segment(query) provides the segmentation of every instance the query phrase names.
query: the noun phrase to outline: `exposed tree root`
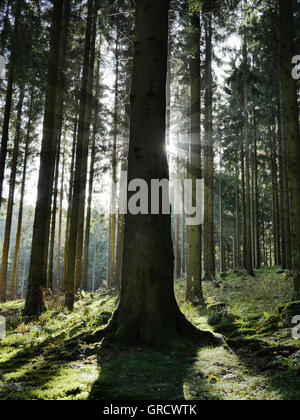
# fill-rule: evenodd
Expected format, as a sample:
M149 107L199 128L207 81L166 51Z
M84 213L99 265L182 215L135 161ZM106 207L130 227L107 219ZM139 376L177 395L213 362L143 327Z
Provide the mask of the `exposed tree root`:
M162 348L166 347L176 340L188 338L202 346L228 346L223 336L209 331L204 331L200 330L188 321L180 312L176 321L175 328L160 328L156 325L150 325L146 326L137 321L133 322L128 321L120 322L118 313L118 309L114 314L109 324L104 328L90 335L84 337L83 341L87 343L94 343L99 342L104 338L109 342L127 345L144 344L149 345L152 347L158 347Z

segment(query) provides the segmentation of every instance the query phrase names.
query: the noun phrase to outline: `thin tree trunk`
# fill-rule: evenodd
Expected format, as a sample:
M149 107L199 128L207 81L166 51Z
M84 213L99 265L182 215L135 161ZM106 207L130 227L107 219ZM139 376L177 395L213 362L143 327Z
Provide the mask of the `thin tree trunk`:
M60 151L61 137L60 133L59 145L58 143L56 162L55 174L54 183L54 189L52 209L52 219L50 237L49 263L48 266L48 288L53 291L53 275L54 253L55 238L56 228L57 205L58 189L59 172L60 158Z
M286 131L285 116L283 95L282 80L282 70L280 65L279 89L280 95L280 101L282 128L281 146L282 160L282 172L283 190L284 212L285 247L286 253L286 268L292 270L292 261L291 238L291 226L290 211L289 188L287 153L286 136Z
M9 137L9 128L11 113L12 104L13 86L15 75L16 60L18 51L18 44L21 10L23 0L17 0L16 4L15 13L15 19L12 39L10 61L9 65L8 78L6 93L6 97L4 114L2 132L2 136L0 154L0 207L1 209L3 187L5 168L7 153L7 149Z
M256 254L256 267L258 270L261 266L261 256L260 233L260 229L259 206L259 197L258 174L258 166L257 143L257 123L256 112L254 109L254 186L255 206L254 210L255 214L255 238L256 244L255 248Z
M75 109L75 117L73 137L72 153L70 169L70 174L68 194L68 205L66 223L65 237L64 252L64 264L62 288L64 293L66 290L67 267L68 255L68 248L69 238L70 226L71 210L73 190L74 174L75 155L76 151L77 139L78 117L78 101L77 99Z
M84 61L82 79L81 85L78 136L76 150L76 157L71 213L68 252L65 304L69 310L73 310L74 302L76 265L76 261L78 254L77 239L80 207L83 200L82 196L85 195L85 183L86 179L83 172L84 162L87 156L88 146L87 122L86 117L88 109L89 94L88 96L91 54L91 43L93 23L93 0L88 0L88 11L86 27Z
M12 300L17 297L16 290L17 292L17 281L18 265L20 252L20 248L22 228L24 201L25 188L27 169L27 164L29 152L30 137L32 124L32 120L34 97L34 87L32 87L30 105L28 117L26 139L24 156L22 177L20 197L18 218L14 254L13 262L11 279L10 283L9 298Z
M59 213L58 234L57 256L57 281L56 283L57 295L59 295L61 290L61 248L62 226L63 207L64 189L64 185L65 163L65 151L64 149L63 156L62 171L61 176L60 197Z
M238 163L236 166L236 242L235 240L236 246L236 268L238 271L241 267L241 228L240 207L240 173Z
M10 177L9 182L9 191L7 208L5 226L4 238L3 242L2 257L0 277L0 302L6 302L7 281L8 259L9 255L12 221L14 202L14 198L16 178L18 160L19 156L19 148L21 133L21 122L24 98L24 84L20 86L18 106L17 107L16 136L15 136L12 160Z
M248 100L247 69L248 64L247 51L247 46L245 41L244 44L243 50L244 62L244 130L245 152L245 193L246 211L245 215L246 223L246 238L247 246L245 256L245 267L249 274L249 275L253 276L254 274L253 268L252 251L252 242L251 219L251 213L250 190L250 173L249 140L249 127L248 104Z
M220 161L220 189L219 193L220 195L219 199L220 215L220 246L220 251L219 249L220 255L220 273L222 273L225 271L223 248L224 250L224 239L223 234L224 236L223 227L223 182L221 168L221 160ZM221 155L220 159L222 159Z
M84 244L84 249L83 268L82 273L83 289L87 290L88 264L89 250L90 230L92 207L93 188L94 182L95 165L96 155L96 136L98 132L98 117L99 106L98 106L100 90L100 57L97 61L96 91L95 100L93 128L91 151L90 169L89 174L88 198L87 209L86 222Z
M191 20L193 35L193 42L194 52L190 59L191 93L191 114L190 118L191 128L189 177L192 181L192 202L194 208L196 206L197 198L197 193L196 182L202 178L201 139L201 81L200 70L201 66L200 57L200 38L201 34L200 13L195 13L191 16ZM200 223L197 225L191 225L189 229L189 245L188 254L187 281L186 300L200 304L204 303L202 287L202 226Z
M214 231L214 186L213 182L214 174L214 163L213 140L213 90L212 67L212 17L210 13L207 17L204 18L205 24L206 59L205 62L205 128L204 151L204 177L205 189L204 193L205 197L204 210L204 262L205 280L213 280L215 277L215 254Z
M247 253L247 234L246 213L246 198L245 177L245 152L244 143L242 140L241 145L241 166L242 188L242 192L241 196L242 204L242 231L243 253L243 265L244 269L246 269Z
M75 291L81 289L83 285L82 267L83 259L84 233L85 210L86 200L87 177L88 167L88 155L90 139L90 128L92 119L94 74L95 56L95 47L97 31L99 1L94 0L93 5L92 27L91 38L90 53L88 71L87 96L87 105L85 117L85 123L82 160L81 173L81 181L78 218L76 253L75 280Z
M111 210L114 210L115 204L112 202L115 200L114 193L114 187L117 182L117 153L118 129L118 119L119 107L118 100L119 78L119 35L116 42L115 53L116 66L115 71L115 80L114 93L115 97L114 102L113 129L112 157L112 178L113 186L111 192ZM112 211L110 216L111 222L110 237L110 248L111 246L110 255L110 287L116 287L115 274L115 267L116 237L116 212Z

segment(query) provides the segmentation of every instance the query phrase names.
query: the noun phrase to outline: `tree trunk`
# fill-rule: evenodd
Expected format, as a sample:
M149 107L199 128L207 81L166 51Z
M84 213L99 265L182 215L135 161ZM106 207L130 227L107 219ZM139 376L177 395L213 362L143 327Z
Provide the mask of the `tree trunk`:
M200 70L201 66L200 57L200 38L201 34L200 17L200 13L195 13L191 16L191 20L193 39L193 52L190 59L191 95L191 108L190 112L191 136L189 173L189 177L192 181L192 199L193 207L195 207L197 202L197 193L196 182L202 178L201 143L201 85ZM187 281L186 300L202 304L204 303L202 287L202 224L191 225L189 229L189 243L188 256Z
M236 246L236 268L238 271L241 267L241 228L240 207L240 173L238 163L236 166L236 242L235 240Z
M42 147L41 151L39 175L37 199L35 214L29 276L27 297L24 312L24 316L31 316L40 315L45 308L42 295L45 251L48 238L48 229L51 212L51 201L53 189L53 184L58 138L58 130L61 118L61 99L63 87L63 80L64 60L66 45L68 23L70 14L70 0L53 0L53 15L49 56L43 133Z
M126 90L125 118L125 135L122 155L121 160L121 172L127 172L128 167L127 163L129 142L130 132L130 97L131 83L132 63L128 67L127 73ZM118 220L117 248L116 253L116 270L115 274L116 278L116 285L120 291L122 279L123 258L124 246L124 232L125 216L119 213ZM130 53L132 53L131 48L130 49Z
M60 151L61 137L61 133L57 150L56 164L54 182L54 188L52 208L52 219L50 235L50 247L49 254L48 277L48 282L47 287L53 291L53 274L54 252L55 239L56 227L57 204L58 190L59 171L60 159Z
M283 199L284 203L283 207L284 217L285 243L286 259L286 268L290 270L292 269L292 261L291 238L291 227L290 210L289 191L288 168L287 155L286 132L286 128L285 115L283 95L282 76L282 69L280 65L279 89L280 99L281 118L282 124L281 126L282 130L281 144L282 162Z
M87 105L84 124L85 124L83 136L84 136L83 145L83 149L81 167L80 192L79 201L77 236L76 251L75 286L75 291L81 289L83 284L82 269L83 256L84 234L85 209L86 201L87 174L88 168L88 155L90 139L89 140L92 115L93 89L94 79L95 51L95 44L96 40L98 16L97 17L98 12L99 2L94 0L93 4L91 40L88 70L87 97Z
M242 204L242 231L243 253L243 265L244 269L246 269L247 253L247 235L246 214L246 197L245 176L245 154L244 141L241 141L241 166L242 188L242 192L241 196Z
M245 267L251 277L254 275L253 267L252 252L252 242L251 219L251 213L250 190L250 168L249 145L249 127L248 104L248 97L247 68L248 64L247 51L247 46L245 41L244 44L243 52L244 60L244 123L244 131L245 153L245 197L246 211L245 215L246 223L246 241L247 245L245 255Z
M214 232L214 186L213 182L214 172L213 132L213 103L212 105L213 97L212 61L212 16L210 15L204 18L205 26L206 55L205 66L205 128L204 151L204 177L205 189L204 193L205 197L204 210L204 262L205 280L213 280L215 277L215 255Z
M73 139L72 152L70 170L69 186L68 193L68 204L66 224L65 238L64 251L64 261L63 280L63 284L62 288L64 293L66 290L67 267L68 255L68 248L69 238L70 226L71 210L73 190L74 174L75 155L77 142L78 115L78 99L75 106L75 115L74 126Z
M6 97L4 114L2 132L2 136L0 154L0 207L1 209L3 187L5 168L7 153L7 148L9 137L9 128L11 112L12 104L13 85L15 76L16 58L17 58L18 50L19 26L21 14L21 9L23 0L17 0L16 4L15 15L15 19L12 40L11 48L11 52L8 75L8 79L6 93Z
M16 237L13 262L11 278L10 284L9 297L11 301L17 297L17 278L20 248L22 229L23 212L24 204L25 185L26 181L27 168L27 164L29 152L29 148L30 138L32 123L33 105L34 101L34 87L32 87L30 105L28 118L25 149L24 156L22 177L20 198Z
M7 278L8 262L10 243L10 237L11 233L12 221L14 202L15 184L16 180L17 166L19 154L19 148L21 132L21 123L22 113L24 98L24 84L20 86L19 99L17 109L16 132L14 143L10 177L9 182L9 191L7 208L5 224L5 228L3 244L2 255L1 269L0 276L0 302L6 302Z
M260 197L259 193L258 176L258 168L259 162L258 164L257 147L257 121L256 114L254 109L254 186L255 204L254 208L255 216L255 238L256 244L255 248L256 252L256 267L257 269L261 268L261 254L260 233L260 226L259 207Z
M75 283L76 265L76 260L78 257L78 227L80 212L80 207L83 201L83 195L85 195L86 179L83 169L86 161L88 149L87 118L89 96L88 94L90 70L91 50L91 44L93 25L93 13L94 9L93 0L88 0L88 12L86 26L84 59L82 79L81 83L80 104L78 134L76 150L76 158L74 178L70 224L68 251L65 304L69 310L73 310L74 303Z
M61 176L60 197L59 212L58 231L58 235L57 256L57 279L56 283L57 295L61 294L60 293L61 287L61 248L62 226L63 207L64 189L64 184L65 162L65 149L63 153L62 171Z
M110 334L120 342L133 343L141 341L154 346L162 346L180 335L191 335L198 334L207 344L220 341L210 333L199 331L187 321L179 309L175 298L173 282L174 257L171 233L171 216L162 214L161 209L159 214L138 215L126 214L125 219L125 239L123 263L123 274L119 305L105 333ZM128 183L137 178L145 180L150 185L152 179L168 179L168 165L165 150L166 94L166 84L168 41L168 20L169 0L136 0L136 33L131 98L131 115L128 169ZM135 193L129 193L129 197Z
M288 162L290 201L291 229L292 255L292 259L294 283L294 300L300 300L300 220L299 216L300 212L300 167L299 163L300 157L300 139L298 112L296 81L291 77L292 65L292 58L294 54L293 19L292 4L292 0L280 0L280 12L281 46L283 77L283 83L284 101L286 122L287 138Z
M115 69L115 78L114 95L115 97L114 102L113 125L113 132L112 155L112 179L111 200L111 204L110 225L111 226L110 233L110 282L109 287L116 287L115 274L115 268L116 260L115 262L116 242L116 230L117 226L116 221L116 211L113 211L115 206L115 202L114 190L117 180L117 152L118 130L119 130L118 123L119 115L118 117L119 109L118 97L119 81L119 36L117 36L115 51L116 68Z
M219 244L220 248L219 252L220 254L220 273L222 273L226 270L224 270L225 266L224 261L224 252L223 254L224 246L224 240L223 233L224 235L223 229L224 231L223 224L223 184L221 164L221 160L220 161L220 188L219 195L220 193L219 201L220 221L220 240ZM220 160L222 157L220 154Z
M84 244L84 253L82 275L83 288L87 291L88 264L89 252L90 229L92 208L93 187L94 183L95 164L96 156L96 136L98 132L98 122L99 114L98 116L99 106L98 108L100 89L100 57L97 61L96 91L95 100L93 128L91 151L90 169L89 174L88 198L87 209L86 222Z

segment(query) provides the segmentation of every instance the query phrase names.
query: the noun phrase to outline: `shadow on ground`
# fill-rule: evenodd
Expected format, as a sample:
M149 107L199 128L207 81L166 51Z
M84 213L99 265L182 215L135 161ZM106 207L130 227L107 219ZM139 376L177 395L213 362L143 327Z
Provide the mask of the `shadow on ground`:
M185 386L196 362L199 349L195 344L189 343L186 348L179 351L169 352L158 352L145 348L120 349L106 348L100 349L98 355L99 376L92 388L88 399L93 400L185 400L186 398ZM199 399L219 399L210 390L205 378L200 375L197 377L201 383Z

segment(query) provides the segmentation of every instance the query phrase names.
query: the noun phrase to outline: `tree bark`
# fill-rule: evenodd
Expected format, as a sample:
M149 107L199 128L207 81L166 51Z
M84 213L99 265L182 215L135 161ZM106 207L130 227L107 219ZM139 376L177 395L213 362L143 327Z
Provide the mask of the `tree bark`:
M15 14L15 18L13 34L12 42L11 47L11 52L8 75L8 80L7 85L5 106L2 131L2 136L0 154L0 207L1 209L3 187L5 168L7 153L7 148L9 137L9 128L11 112L12 104L13 86L15 75L16 60L18 51L19 26L21 14L21 9L23 0L17 0L16 5Z
M90 55L88 65L87 100L87 105L84 124L82 158L81 166L80 189L79 203L78 220L77 232L76 253L75 278L75 291L81 289L83 284L82 269L83 257L84 235L85 208L86 202L87 175L88 167L88 155L90 140L90 129L92 118L93 87L94 81L95 50L96 37L97 33L97 29L99 1L94 0L93 5L93 9L91 23L92 27L90 41Z
M65 304L69 310L73 310L74 302L75 285L76 263L78 257L78 227L80 212L80 207L83 200L83 195L85 195L86 177L83 170L87 156L88 148L87 119L88 104L89 98L88 92L90 71L91 49L91 44L93 25L93 18L94 4L93 0L88 0L88 12L86 26L84 59L82 79L81 84L78 134L76 150L76 157L74 177L70 224L67 268L66 285Z
M88 196L87 211L84 244L84 249L83 264L82 275L83 287L86 291L87 289L88 265L89 253L90 227L91 222L92 204L93 193L94 177L95 170L96 150L96 136L98 132L98 122L99 114L98 116L99 109L98 102L99 104L100 86L100 58L98 58L97 63L96 89L95 100L93 127L92 141L91 150L91 155L89 177Z
M59 211L58 230L58 235L57 256L57 279L56 283L57 295L59 295L61 290L61 251L62 229L62 223L63 209L64 187L65 162L65 149L63 153L62 171L61 176L60 197Z
M251 277L254 275L253 267L252 252L252 242L251 219L251 214L250 191L250 167L249 144L249 126L248 103L248 93L247 70L248 65L247 50L247 46L245 41L244 44L243 50L244 66L244 82L243 80L244 88L244 131L245 153L245 197L246 211L245 215L246 223L246 241L247 245L245 255L245 267Z
M11 278L10 284L9 295L10 300L16 299L17 295L17 277L19 261L20 248L22 228L24 201L25 188L27 169L27 164L29 152L30 137L32 124L32 120L34 97L34 87L32 87L30 104L27 127L26 139L24 156L22 177L20 197L18 217L16 238Z
M68 255L68 248L70 228L71 209L72 203L73 188L74 176L74 172L75 156L77 141L78 117L78 100L76 100L75 111L74 129L73 136L72 154L71 158L70 173L69 183L68 196L68 204L65 235L64 252L64 264L62 288L64 293L66 290L67 267Z
M210 13L204 18L205 26L206 57L205 62L205 128L204 151L204 177L205 189L204 193L205 197L204 210L204 263L205 279L209 281L215 279L215 254L214 231L214 185L213 181L214 173L213 131L213 102L213 90L212 67L212 17Z
M293 17L293 11L292 0L280 0L280 11L281 45L283 80L284 104L285 110L287 137L288 163L289 180L290 202L291 228L292 258L294 284L294 300L300 300L300 220L299 216L300 212L300 167L299 163L300 157L300 137L298 113L297 96L296 81L291 77L292 65L292 58L294 54Z
M162 209L159 214L135 215L129 214L125 215L125 239L123 263L123 274L119 305L105 333L110 334L118 341L131 344L141 341L153 346L163 346L181 335L200 336L204 343L216 343L220 341L210 333L199 331L187 321L179 309L175 298L173 282L174 257L171 233L171 216L162 214ZM168 49L168 22L169 0L136 0L135 46L131 98L131 115L128 169L128 183L137 178L145 180L150 185L152 179L169 179L168 166L165 150L166 96L167 55ZM129 198L133 193L129 193Z
M189 177L192 181L192 199L193 207L196 207L197 195L196 181L202 179L201 142L201 81L200 70L201 66L200 57L200 38L201 34L200 13L194 13L191 17L191 21L193 38L192 42L193 48L192 55L190 59L191 96L190 125L191 129ZM189 231L188 265L187 270L187 281L186 300L200 304L204 303L202 287L202 224L190 226Z
M43 276L45 265L45 257L46 243L48 240L48 230L51 213L51 201L53 189L53 184L58 137L58 129L61 117L61 99L63 88L63 80L64 60L66 45L68 23L70 14L70 0L53 0L53 14L49 57L43 132L43 136L40 161L37 201L36 205L35 214L31 255L28 285L28 290L26 302L24 310L24 316L31 316L40 315L45 309L42 292L43 286Z
M21 132L21 122L24 98L24 84L20 85L19 98L17 109L16 134L15 136L10 176L9 183L9 191L7 208L5 224L5 228L3 244L2 255L0 278L0 302L6 302L7 281L8 259L9 255L10 241L14 201L15 185L16 179L17 167L19 155L19 148Z

